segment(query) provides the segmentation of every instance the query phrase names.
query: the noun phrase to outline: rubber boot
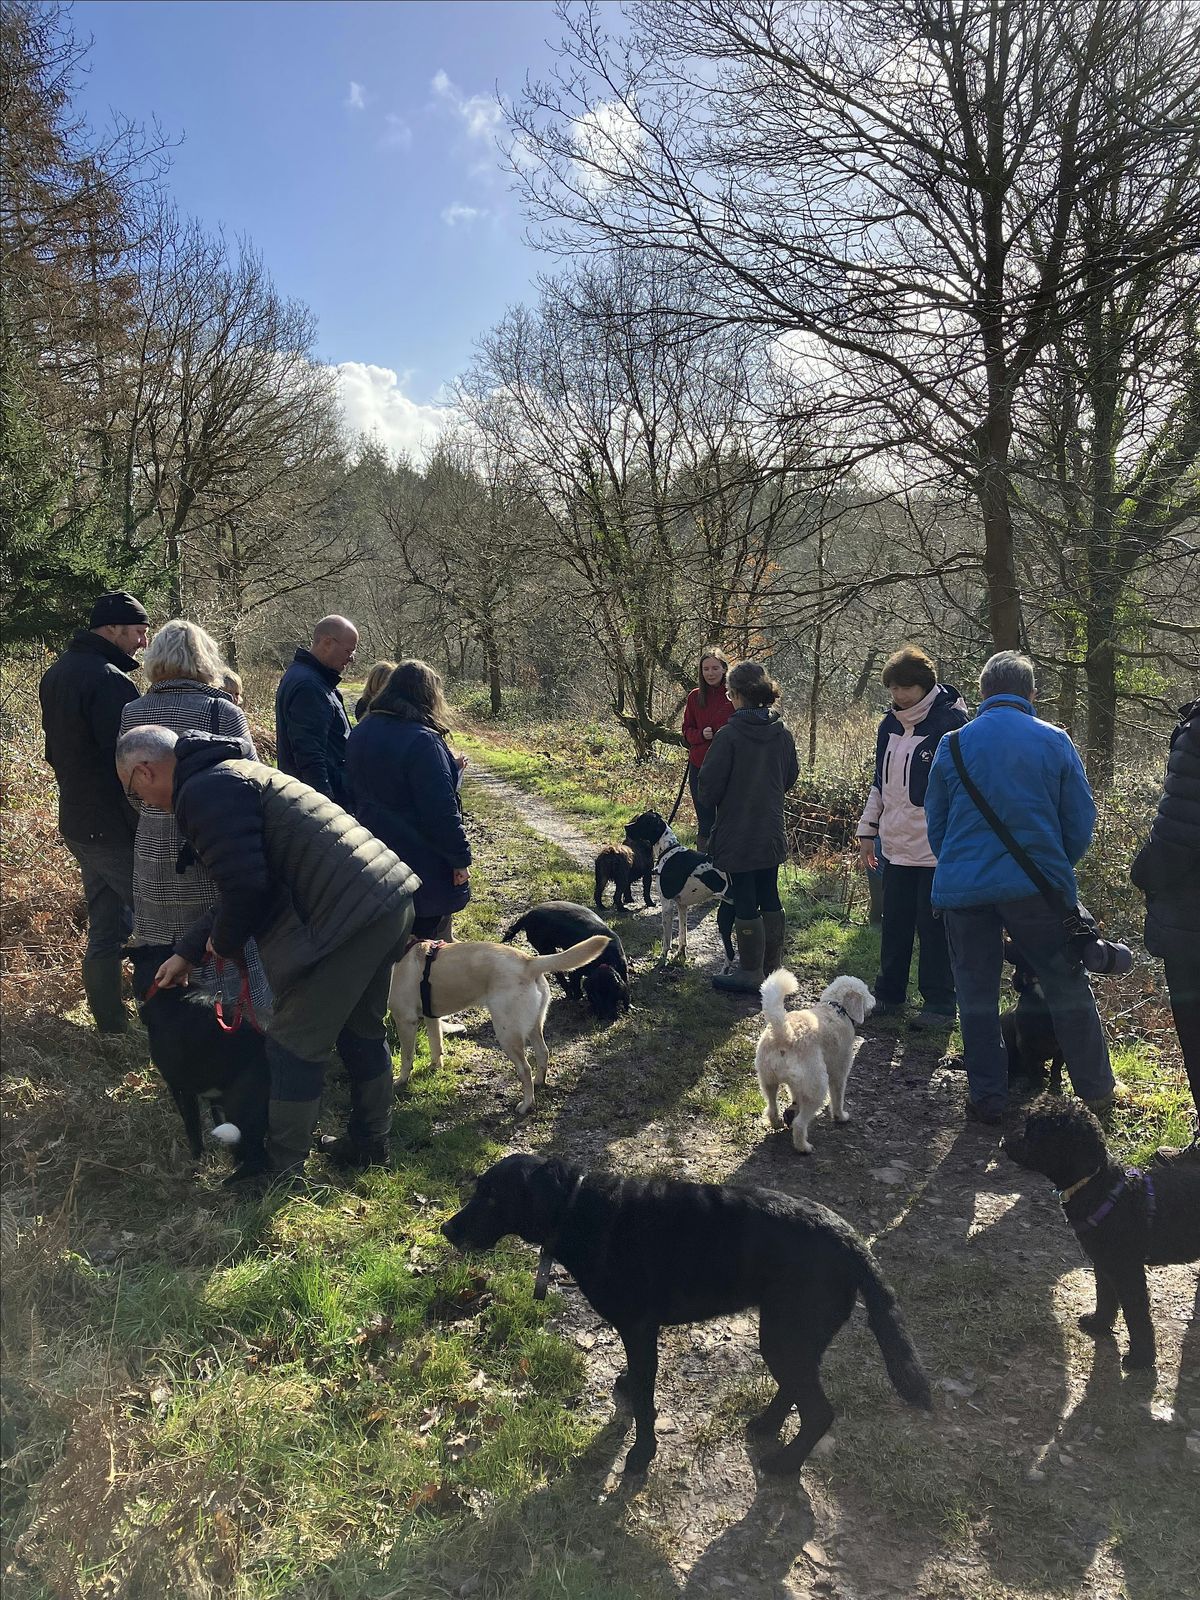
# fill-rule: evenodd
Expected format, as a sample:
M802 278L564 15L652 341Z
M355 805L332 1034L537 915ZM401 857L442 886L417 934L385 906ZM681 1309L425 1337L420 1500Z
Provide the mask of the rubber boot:
M308 1060L293 1054L268 1035L266 1041L266 1050L271 1077L267 1141L270 1173L273 1179L300 1176L312 1144L313 1134L320 1108L326 1063Z
M388 1163L390 1151L389 1139L394 1095L391 1054L385 1038L370 1039L343 1029L338 1038L337 1049L346 1067L349 1082L351 1107L346 1133L341 1136L321 1136L317 1149L337 1165L360 1168Z
M763 961L764 974L769 975L779 968L782 962L785 939L786 922L784 912L780 911L763 913L763 921L765 937L765 947Z
M119 954L111 956L86 957L82 963L82 979L85 995L99 1033L111 1035L123 1034L127 1031L129 1018L122 996L122 958Z
M740 965L739 970L726 975L718 975L712 979L713 987L724 992L757 994L764 980L763 964L765 944L764 919L760 916L753 919L735 921L734 934Z

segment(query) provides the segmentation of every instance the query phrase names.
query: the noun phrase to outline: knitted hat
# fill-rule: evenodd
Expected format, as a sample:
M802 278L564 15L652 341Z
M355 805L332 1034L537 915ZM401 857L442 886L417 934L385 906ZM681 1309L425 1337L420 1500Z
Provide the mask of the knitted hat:
M148 614L138 600L126 591L113 591L100 595L94 603L88 627L95 629L106 626L147 625L149 621Z

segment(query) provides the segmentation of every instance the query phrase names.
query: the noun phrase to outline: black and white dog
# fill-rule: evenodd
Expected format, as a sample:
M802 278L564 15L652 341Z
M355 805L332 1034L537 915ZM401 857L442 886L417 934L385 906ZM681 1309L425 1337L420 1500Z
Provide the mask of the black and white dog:
M708 856L683 846L664 819L656 812L642 813L626 826L625 835L630 845L645 844L651 848L662 901L663 927L662 949L656 968L664 967L672 954L675 918L678 914L679 938L677 955L686 960L687 948L687 911L718 896L723 902L718 911L718 924L727 960L735 960L732 938L733 908L728 898L730 883L728 875L716 867Z

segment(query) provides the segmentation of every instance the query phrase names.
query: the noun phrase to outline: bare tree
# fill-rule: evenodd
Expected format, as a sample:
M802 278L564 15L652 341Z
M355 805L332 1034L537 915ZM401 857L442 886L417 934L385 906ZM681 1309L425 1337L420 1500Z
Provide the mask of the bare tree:
M632 8L632 37L611 40L598 5L565 6L561 64L552 82L531 84L512 114L514 172L551 248L613 250L635 245L666 253L702 292L704 317L783 340L833 415L853 428L853 456L885 455L898 484L962 483L978 504L992 639L1013 647L1023 638L1012 520L1010 450L1018 392L1042 352L1116 287L1193 250L1200 210L1200 186L1173 185L1127 219L1120 253L1094 257L1078 220L1114 171L1184 171L1200 142L1200 13L1183 3L1150 8L1138 0L838 0L804 5L777 0L645 0Z

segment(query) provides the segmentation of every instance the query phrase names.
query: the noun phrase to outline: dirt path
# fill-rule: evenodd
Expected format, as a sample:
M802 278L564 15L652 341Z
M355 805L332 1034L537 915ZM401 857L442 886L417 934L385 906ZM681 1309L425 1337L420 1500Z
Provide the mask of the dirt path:
M1010 1165L987 1132L963 1123L963 1078L924 1035L870 1026L849 1085L850 1125L815 1124L813 1157L797 1157L787 1135L768 1131L751 1094L757 1016L751 1007L713 996L702 968L717 961L711 918L695 943L700 966L638 973L633 1016L602 1031L556 1000L549 1022L552 1062L547 1100L527 1124L512 1123L508 1083L497 1106L495 1051L481 1048L463 1063L463 1089L498 1141L513 1149L551 1150L588 1165L759 1184L822 1200L866 1234L896 1291L935 1388L933 1416L908 1411L891 1391L861 1310L833 1344L824 1371L839 1421L796 1485L759 1477L742 1428L763 1392L753 1317L728 1318L663 1333L658 1394L660 1454L644 1481L626 1485L616 1474L630 1441L610 1399L620 1353L617 1338L561 1275L559 1330L586 1354L584 1407L606 1425L576 1480L594 1507L596 1552L649 1544L663 1559L646 1577L645 1595L854 1600L998 1600L998 1596L1099 1600L1171 1600L1199 1593L1200 1540L1194 1510L1200 1483L1200 1332L1195 1267L1152 1271L1151 1300L1161 1350L1158 1374L1121 1374L1118 1343L1086 1340L1074 1321L1090 1304L1091 1282L1049 1187ZM588 868L596 845L544 803L476 768L472 777L509 816L490 811L484 829L488 852L528 850L516 821ZM648 946L656 912L628 920ZM815 996L830 974L805 972L801 992Z
M562 816L547 802L524 791L489 771L478 755L473 753L464 784L466 790L475 783L494 799L512 811L531 831L563 851L590 874L596 853L606 841L598 835L589 839L570 821ZM724 955L715 922L716 901L712 901L688 919L688 957L701 971L718 971L724 964ZM638 904L633 915L652 918L661 927L661 911L652 911ZM640 889L635 885L635 894L640 896Z

